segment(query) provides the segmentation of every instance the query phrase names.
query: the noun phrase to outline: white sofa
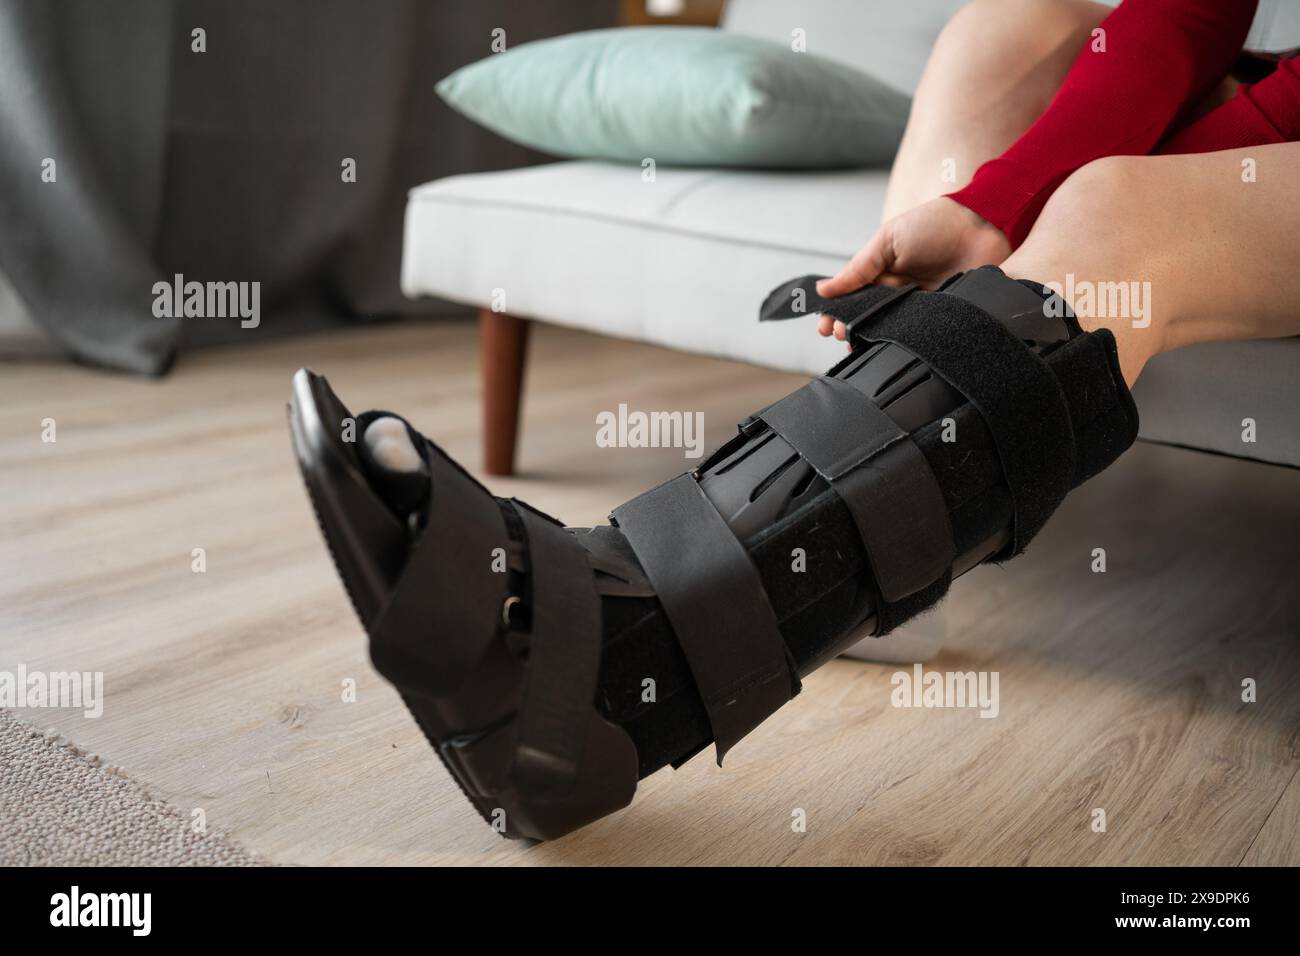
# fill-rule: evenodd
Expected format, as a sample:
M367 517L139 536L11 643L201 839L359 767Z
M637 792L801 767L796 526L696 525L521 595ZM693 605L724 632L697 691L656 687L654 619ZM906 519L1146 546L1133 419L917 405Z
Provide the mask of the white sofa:
M795 274L835 271L862 243L879 222L888 171L770 172L659 167L654 182L644 182L640 166L572 161L510 171L449 177L412 190L406 213L402 287L408 297L435 296L488 309L494 303L512 317L552 322L698 353L730 357L782 369L818 374L842 355L842 345L818 338L806 323L756 324L756 308L769 289ZM1146 438L1300 466L1300 339L1195 347L1161 357L1148 368L1137 390ZM809 51L845 62L913 93L935 37L963 0L731 0L721 28L789 42L794 27L805 30ZM526 325L485 310L482 321L489 326L485 395L489 472L511 469L517 387ZM1263 0L1248 46L1275 50L1300 44L1300 2ZM1253 446L1241 444L1241 419L1255 418L1259 439Z

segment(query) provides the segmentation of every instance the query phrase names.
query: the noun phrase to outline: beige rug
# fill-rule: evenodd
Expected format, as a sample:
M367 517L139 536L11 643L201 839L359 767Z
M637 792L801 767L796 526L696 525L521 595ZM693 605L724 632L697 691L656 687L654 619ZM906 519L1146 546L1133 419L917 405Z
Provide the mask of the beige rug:
M100 766L99 760L58 737L51 737L7 711L0 711L0 865L85 865L108 866L171 865L259 865L262 861L220 834L196 832L187 813L152 796L117 769Z

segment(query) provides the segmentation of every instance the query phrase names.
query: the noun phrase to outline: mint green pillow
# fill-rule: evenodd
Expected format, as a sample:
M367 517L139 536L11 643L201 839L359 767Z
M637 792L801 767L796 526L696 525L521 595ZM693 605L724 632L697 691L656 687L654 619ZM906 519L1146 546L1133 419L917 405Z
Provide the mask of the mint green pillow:
M850 67L769 41L710 28L661 26L589 31L528 43L461 68L438 83L437 92L453 109L510 140L560 156L684 165L783 168L831 168L883 164L893 159L910 107L909 97Z

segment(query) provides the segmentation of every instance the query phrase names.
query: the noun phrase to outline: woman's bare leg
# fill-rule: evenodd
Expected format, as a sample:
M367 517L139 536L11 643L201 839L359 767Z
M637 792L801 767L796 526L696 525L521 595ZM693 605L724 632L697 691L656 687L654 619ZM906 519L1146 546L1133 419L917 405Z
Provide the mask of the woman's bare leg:
M1085 329L1107 326L1117 337L1121 364L1130 385L1153 355L1189 344L1218 340L1278 337L1300 334L1300 269L1296 268L1294 241L1300 230L1300 142L1196 154L1106 158L1079 169L1053 194L1023 245L1001 265L1007 275L1055 284L1075 308Z
M883 214L884 220L967 184L978 166L1006 150L1047 108L1086 39L1112 8L1085 0L973 0L953 17L938 37L914 98L911 115L891 173Z

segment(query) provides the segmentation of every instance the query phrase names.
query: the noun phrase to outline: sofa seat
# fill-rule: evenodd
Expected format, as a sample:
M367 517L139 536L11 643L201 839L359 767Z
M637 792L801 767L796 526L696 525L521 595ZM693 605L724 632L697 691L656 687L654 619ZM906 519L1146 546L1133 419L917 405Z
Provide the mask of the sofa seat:
M413 189L407 207L402 285L407 296L435 296L484 308L492 307L494 290L505 292L499 311L704 354L734 358L788 371L821 372L843 354L843 345L816 336L808 323L757 324L757 308L767 292L794 274L834 271L857 247L880 215L887 175L885 170L786 173L659 168L653 182L643 182L640 167L574 160L504 172L450 177Z
M843 345L814 335L812 321L757 324L757 306L769 289L797 274L834 271L856 250L879 220L887 175L885 170L786 173L658 168L654 182L642 181L640 167L576 160L504 172L450 177L415 188L406 212L402 289L409 297L433 296L490 309L495 289L504 291L503 312L692 352L733 358L788 371L819 374L843 355ZM1300 339L1201 345L1158 357L1143 376L1136 390L1145 438L1278 463L1300 465ZM1255 420L1257 441L1242 442L1242 420Z

